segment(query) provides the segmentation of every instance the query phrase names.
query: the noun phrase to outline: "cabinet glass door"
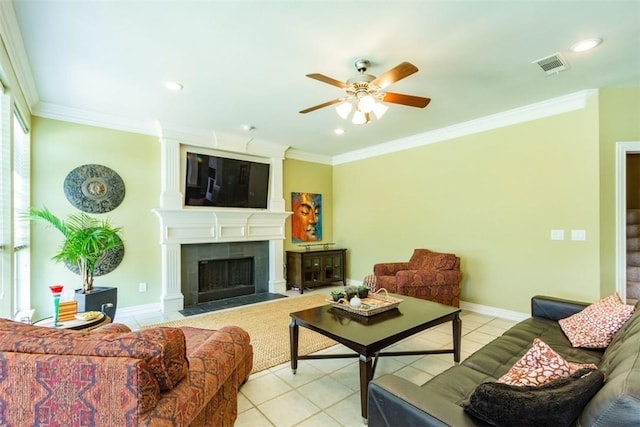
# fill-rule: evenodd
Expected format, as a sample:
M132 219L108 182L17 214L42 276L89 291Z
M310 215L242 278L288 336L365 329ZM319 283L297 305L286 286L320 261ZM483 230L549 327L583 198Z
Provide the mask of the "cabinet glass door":
M325 259L325 279L331 279L342 280L342 260L341 255L335 255L331 256L327 256Z
M305 257L303 269L304 279L305 282L310 282L319 281L321 278L321 261L320 257Z

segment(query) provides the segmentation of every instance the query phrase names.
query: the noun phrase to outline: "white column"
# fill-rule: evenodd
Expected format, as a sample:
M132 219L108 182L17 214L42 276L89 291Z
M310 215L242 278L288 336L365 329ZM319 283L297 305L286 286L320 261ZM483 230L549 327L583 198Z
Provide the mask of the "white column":
M164 244L162 247L162 287L161 308L163 312L170 312L184 309L184 296L182 295L180 286L181 282L181 251L180 244Z
M284 247L283 240L269 240L269 292L274 293L285 293L286 289L286 281L284 277Z
M184 196L180 191L180 185L182 177L180 175L180 144L178 140L160 138L161 148L161 188L160 207L164 209L181 209Z
M270 193L269 210L272 212L285 212L285 202L283 196L283 158L278 158L272 157L271 160L270 175L271 173L270 182Z
M286 280L284 276L284 244L282 239L274 239L269 241L269 291L272 293L284 293L286 290ZM271 157L270 211L275 212L285 212L285 202L283 196L283 158ZM284 229L281 234L284 236Z

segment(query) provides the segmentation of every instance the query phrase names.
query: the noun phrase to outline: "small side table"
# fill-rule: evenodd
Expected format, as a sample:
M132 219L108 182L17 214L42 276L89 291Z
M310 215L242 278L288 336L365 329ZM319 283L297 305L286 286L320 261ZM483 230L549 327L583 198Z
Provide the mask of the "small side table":
M64 321L58 323L61 324L55 328L59 329L78 330L82 330L93 329L103 325L111 322L111 319L103 313L100 313L100 315L93 319L88 321L84 320L73 319ZM48 327L53 328L53 317L48 317L33 323L33 325L37 326Z

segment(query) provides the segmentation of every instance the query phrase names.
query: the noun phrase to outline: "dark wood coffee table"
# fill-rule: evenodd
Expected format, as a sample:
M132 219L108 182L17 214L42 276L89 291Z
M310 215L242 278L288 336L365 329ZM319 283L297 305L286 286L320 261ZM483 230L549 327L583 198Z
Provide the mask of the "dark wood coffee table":
M385 356L415 355L453 353L455 363L460 362L461 324L459 314L461 309L433 302L401 295L389 294L393 297L403 299L397 308L367 317L356 314L334 307L330 304L291 313L290 334L291 366L293 373L297 372L298 360L359 357L361 408L362 417L366 424L368 406L367 399L367 387L373 377L378 357ZM452 321L453 349L447 349L397 352L381 352L385 348L417 333L449 321ZM334 340L355 351L357 354L346 354L298 355L298 347L299 327L304 327Z

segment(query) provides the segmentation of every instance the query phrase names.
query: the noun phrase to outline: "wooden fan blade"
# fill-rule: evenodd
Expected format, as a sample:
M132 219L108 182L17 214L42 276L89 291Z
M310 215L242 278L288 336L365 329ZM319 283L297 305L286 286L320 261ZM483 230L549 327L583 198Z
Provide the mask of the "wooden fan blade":
M412 64L408 62L404 62L374 79L370 84L374 84L382 89L418 71L418 68Z
M345 98L338 98L312 107L299 111L299 113L303 114L317 110L322 108L342 102Z
M396 93L386 92L382 101L392 103L405 105L415 107L424 108L430 103L431 99L422 97L415 96Z
M343 82L337 80L319 73L314 73L310 74L305 75L310 78L315 79L322 82L339 87L340 88L344 89L348 87L348 85Z

